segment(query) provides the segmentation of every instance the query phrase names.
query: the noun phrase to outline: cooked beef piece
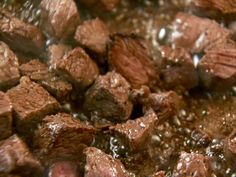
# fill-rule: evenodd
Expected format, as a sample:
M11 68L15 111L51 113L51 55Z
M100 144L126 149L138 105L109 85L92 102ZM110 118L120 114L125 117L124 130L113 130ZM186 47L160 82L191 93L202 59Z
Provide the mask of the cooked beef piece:
M105 23L98 18L95 19L84 21L82 25L78 26L78 27L75 34L75 40L87 48L101 56L103 56L107 53L106 52L107 45L109 41L109 30Z
M228 162L233 168L235 171L236 167L235 169L236 161L236 129L234 129L230 135L224 140L224 153L226 158Z
M92 126L85 124L65 113L59 113L55 115L48 116L44 118L41 125L35 134L34 141L34 147L39 151L40 157L46 164L50 160L57 158L63 158L65 157L78 159L81 155L83 148L90 145L94 138L95 130Z
M60 161L56 162L52 165L50 167L48 171L47 177L79 177L78 168L75 163L68 161L67 161L63 160L65 161Z
M236 13L236 0L216 0L218 1L214 0L193 0L193 3L197 6L203 8L211 9L216 10L222 11L221 12L226 14L229 13Z
M104 9L109 10L113 10L120 2L120 0L81 0L81 3L94 10L99 9L97 10L102 10ZM97 8L94 8L95 7Z
M122 163L118 160L112 158L112 156L108 155L100 150L94 147L89 147L84 150L84 153L86 157L86 163L85 168L84 177L129 177L129 174L125 169Z
M165 171L159 171L154 174L149 177L165 177L166 175L165 176Z
M9 48L6 44L0 41L0 90L4 90L15 85L18 81L20 77L19 70L19 66L18 59L16 56Z
M150 88L147 86L143 85L138 89L132 89L129 95L130 100L135 104L143 104L144 100L148 98L151 93Z
M42 118L48 114L52 114L59 110L59 105L55 98L52 97L44 88L37 84L33 82L27 77L22 77L19 85L7 91L7 94L12 102L14 113L14 115L16 119L16 129L21 133L22 133L30 135L30 132L34 130L34 129L37 125L37 123L41 122Z
M64 55L65 55L71 50L72 50L71 46L66 45L62 44L54 44L48 47L48 54L49 64L51 68L56 69L57 66L60 60L62 60Z
M56 68L57 72L63 76L64 78L73 83L79 89L83 89L91 85L98 76L99 74L99 70L96 64L86 53L82 48L77 47L65 55L64 56L62 60L60 60Z
M236 47L231 48L223 48L217 47L215 50L213 49L207 52L200 61L198 67L200 78L203 84L206 88L219 90L223 89L227 89L236 84Z
M115 35L112 37L112 41L109 48L109 59L110 67L113 68L122 75L130 82L133 87L137 87L138 88L142 85L156 85L156 83L159 79L159 77L156 69L154 63L150 57L147 48L141 39L133 35L128 36L122 35Z
M179 160L173 173L173 177L191 177L189 176L198 177L210 177L211 175L209 161L209 159L201 154L181 152L181 154Z
M223 27L219 24L213 20L201 18L196 16L185 13L184 13L179 12L176 16L174 21L172 25L172 32L170 38L171 41L175 46L184 48L192 53L199 53L203 51L210 45L212 45L217 42L221 40L224 40L230 37L231 33L229 30Z
M58 1L52 0L42 0L40 4L41 10L42 10L41 15L41 28L49 35L57 39L65 39L74 32L76 28L80 21L80 17L76 4L73 0L62 0Z
M178 96L176 92L172 91L167 91L169 92L158 93L160 94L154 93L150 94L144 101L144 108L145 110L149 110L151 108L154 110L160 120L160 121L164 121L168 118L175 115L178 111L180 106L181 101L179 96Z
M38 60L31 60L31 61L27 63L20 66L20 70L21 74L27 76L32 80L36 82L42 86L51 94L57 98L58 100L63 101L67 100L67 99L72 91L72 85L66 81L62 78L58 76L54 73L50 71L49 70L47 66Z
M44 48L45 42L44 36L38 28L32 25L26 23L17 18L12 16L11 14L4 10L1 10L0 15L0 39L8 44L11 48L28 53L29 52L35 54L41 54Z
M177 48L173 49L170 47L164 47L161 49L162 57L162 62L163 64L161 72L161 79L162 77L165 84L165 87L170 88L174 88L181 87L186 89L190 89L196 87L198 84L198 75L193 63L192 59L189 53L183 48Z
M119 74L113 71L112 71L103 76L99 76L96 80L92 87L87 91L85 95L85 99L84 108L89 116L96 122L103 118L114 122L116 121L120 122L121 121L126 120L130 117L132 109L132 104L129 100L129 92L130 86L128 82Z
M19 174L25 177L41 176L42 171L42 167L39 161L34 158L28 149L26 145L17 135L14 135L3 141L0 141L0 169L0 173L12 173Z
M212 138L208 133L198 128L194 130L193 130L191 134L191 138L196 142L196 145L201 146L202 146L206 147L211 142Z
M8 137L12 134L12 104L8 96L4 93L0 91L0 140L4 139Z
M110 129L113 133L114 131L115 136L128 146L130 151L135 152L145 148L149 141L149 139L152 133L153 133L153 129L158 120L158 118L154 111L150 109L143 117L138 118L134 120L128 120L127 122L115 125L116 126L111 126Z

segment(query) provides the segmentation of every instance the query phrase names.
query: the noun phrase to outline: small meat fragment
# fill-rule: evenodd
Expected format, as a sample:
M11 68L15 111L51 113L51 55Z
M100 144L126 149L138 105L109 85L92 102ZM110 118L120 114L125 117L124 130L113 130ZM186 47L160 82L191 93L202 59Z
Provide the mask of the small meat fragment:
M173 42L175 46L184 48L190 52L193 53L199 53L207 49L208 46L218 42L218 41L223 40L224 40L230 37L231 33L229 30L223 27L219 24L213 20L201 18L196 16L185 13L184 13L179 12L176 16L174 21L172 25L172 33L170 37L171 42Z
M232 48L219 48L213 49L207 52L200 61L199 66L198 64L198 69L201 81L206 88L218 90L227 89L236 84L236 47Z
M86 157L86 163L85 168L84 177L129 177L129 174L125 169L123 165L120 161L115 159L98 149L93 147L89 147L84 150L84 153Z
M0 169L0 173L14 173L19 174L25 177L29 177L40 176L42 175L42 167L39 161L35 159L34 158L30 152L26 145L17 135L14 135L3 141L0 141Z
M165 177L166 175L165 176L165 171L159 171L154 174L149 177Z
M173 49L169 47L163 47L161 50L163 63L163 67L161 71L161 76L163 79L166 87L171 88L173 88L182 87L186 89L190 89L196 87L198 84L198 76L197 71L196 71L191 57L189 53L183 48L179 48Z
M60 61L61 60L62 60L64 55L65 55L71 50L73 49L69 46L62 44L54 44L50 46L49 45L48 52L49 64L51 68L56 69L57 66Z
M147 145L151 134L152 134L153 130L154 127L158 120L158 118L155 113L151 110L150 110L142 117L138 118L134 120L128 120L127 122L110 127L110 130L115 133L115 137L116 136L124 143L128 146L130 151L135 152L142 149L146 147L145 145Z
M10 100L8 96L4 93L0 91L0 140L4 139L8 137L12 134L12 105Z
M27 24L19 19L12 16L11 14L4 10L1 10L0 15L0 39L7 43L10 47L23 52L27 53L29 52L35 54L41 54L44 48L45 42L44 36L38 28L32 25L28 24Z
M86 88L92 84L99 74L98 66L96 64L86 53L82 48L77 47L71 51L66 54L61 61L60 60L56 69L58 73L62 75L64 78L73 83L77 88L82 89Z
M106 53L106 48L109 41L109 30L105 23L98 18L90 20L87 21L84 21L82 25L78 26L78 27L75 34L75 40L87 48L101 56L104 56Z
M196 129L193 131L192 130L191 137L196 143L196 145L206 147L210 143L212 139L210 135L206 132L198 128Z
M233 165L234 170L235 169L236 161L236 129L234 130L233 130L231 134L225 139L224 144L224 152L225 156L227 159L227 160L232 167Z
M109 53L109 62L112 68L113 68L130 82L133 87L137 87L138 88L142 85L155 85L155 84L159 79L159 78L155 65L153 61L150 57L147 48L142 42L139 38L133 35L128 36L122 35L114 35L112 38L112 43L110 44Z
M13 108L15 114L16 120L16 127L19 132L27 134L31 134L30 133L31 130L32 132L37 125L37 123L41 122L42 118L48 114L52 114L59 110L59 105L55 98L52 97L44 88L37 84L33 82L28 78L24 76L21 80L19 85L7 91L7 94L12 102Z
M4 90L15 85L18 81L20 77L19 70L19 66L18 59L16 56L9 48L6 44L0 41L0 90Z
M89 146L92 142L94 138L95 130L93 127L80 122L78 119L73 118L68 114L62 113L58 113L58 114L50 116L45 117L41 125L35 134L34 140L35 148L39 150L40 154L43 155L39 158L48 159L69 157L73 158L77 158L81 156L81 153L84 147Z
M48 171L48 175L46 176L51 177L79 177L78 170L78 169L75 163L68 161L57 161L59 162L55 162L52 166L51 165Z
M65 39L74 32L76 28L80 21L80 17L76 4L73 0L42 0L40 4L41 10L42 10L41 17L41 28L47 33L51 36L56 38L57 39Z
M193 3L197 6L202 8L206 8L216 10L222 11L221 12L226 14L231 13L236 13L236 0L193 0Z
M109 10L113 10L120 2L120 0L81 0L81 4L82 3L88 7L91 8L93 8L93 10L97 10L96 9L100 10L100 11L104 9ZM94 8L95 7L97 8Z
M128 82L119 74L113 71L114 72L108 72L106 75L98 77L93 85L87 92L85 96L85 100L84 107L86 111L93 120L93 118L98 119L104 119L102 118L112 121L116 121L120 122L121 121L126 120L130 117L132 109L132 104L129 100L129 92L130 86Z
M165 92L157 94L158 93L154 93L150 94L148 98L144 100L144 109L148 110L151 108L153 109L161 121L163 121L174 115L178 112L181 100L180 99L176 92L172 91L168 91L170 92Z
M58 100L63 101L67 99L72 90L72 85L66 81L62 78L58 76L54 73L50 71L49 70L47 66L38 60L31 60L31 61L27 63L20 66L20 71L22 75L28 76L31 80L36 82L46 89L46 90L58 99Z
M175 169L173 173L173 177L191 177L189 176L198 177L210 177L211 175L210 170L209 159L201 154L181 152L181 154L179 160Z

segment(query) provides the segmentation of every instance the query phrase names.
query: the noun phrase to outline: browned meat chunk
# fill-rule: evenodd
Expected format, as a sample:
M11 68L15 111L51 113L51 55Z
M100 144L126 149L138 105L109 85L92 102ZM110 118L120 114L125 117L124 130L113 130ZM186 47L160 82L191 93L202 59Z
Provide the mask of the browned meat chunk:
M33 158L32 154L31 154L26 145L17 135L14 135L9 138L0 142L0 169L0 173L11 173L22 174L22 176L29 177L38 176L42 171L42 167L39 161Z
M84 150L84 154L86 155L86 163L84 177L129 177L129 175L127 171L125 169L122 163L118 160L114 159L109 155L96 148L92 147L89 147Z
M201 146L206 146L211 142L212 138L208 133L198 128L196 129L193 131L192 130L191 137L196 143L196 145Z
M0 140L1 140L8 137L12 134L12 105L8 96L4 93L0 91Z
M176 16L174 21L172 25L173 30L170 38L171 42L173 42L175 46L180 47L182 47L186 49L192 53L198 53L203 51L206 50L209 45L212 45L217 42L221 40L226 40L224 39L229 38L230 34L231 34L229 30L221 26L213 20L205 19L192 15L184 13L178 13Z
M114 9L120 2L120 0L81 0L82 3L88 7L93 8L95 7L99 9L99 10L103 9L110 10ZM94 10L96 10L95 8Z
M16 85L20 77L19 70L19 66L18 59L16 56L9 48L5 43L1 42L0 43L0 90L4 90L10 87Z
M218 1L214 0L193 0L193 2L196 6L204 8L213 9L221 11L223 13L236 13L236 0L216 0Z
M88 90L85 96L85 100L84 107L86 111L91 118L93 120L96 122L103 118L114 122L115 121L120 121L127 120L130 116L132 109L132 104L129 100L129 92L130 86L128 82L119 74L114 72L109 72L105 75L103 76L99 76L92 87Z
M44 37L40 30L36 27L32 25L24 23L24 22L19 19L14 17L10 14L7 12L3 10L1 10L0 15L0 39L7 43L10 47L27 53L30 52L30 53L39 54L43 51L45 43Z
M69 46L62 44L54 44L50 46L49 45L48 52L49 64L53 69L57 69L56 68L60 60L62 60L64 55L65 55L71 50L73 49Z
M95 130L92 126L82 123L77 119L73 118L68 114L63 113L59 113L55 115L44 117L42 124L36 132L34 139L35 148L39 150L42 159L65 158L63 157L73 158L77 158L81 156L81 153L84 147L89 146L92 142L94 138Z
M13 108L15 114L16 120L16 127L19 132L27 134L31 134L30 133L31 130L32 132L37 125L37 123L41 122L42 118L48 114L52 114L59 110L59 105L58 103L44 88L37 84L33 82L31 82L29 78L25 77L24 76L21 80L19 85L7 91L7 94L12 102Z
M236 84L236 47L232 48L227 48L223 49L217 48L215 50L213 49L207 52L201 60L198 66L198 67L200 78L204 86L207 88L219 90L223 89L227 89Z
M60 74L65 77L64 78L73 83L74 83L77 88L82 89L83 89L91 85L97 77L99 75L99 71L97 66L95 62L90 58L82 48L78 47L67 53L59 63L57 67L56 68L59 74Z
M77 166L76 167L75 163L68 161L59 161L55 163L49 168L48 173L48 177L79 177Z
M179 48L173 49L169 47L163 47L161 50L163 63L163 67L161 71L161 78L163 78L166 87L169 88L173 88L182 87L186 89L190 89L193 88L198 85L198 78L197 71L196 71L191 57L189 53L183 48Z
M92 51L100 55L100 56L104 56L106 53L106 48L109 41L109 30L107 26L100 19L96 18L96 19L85 21L84 22L84 23L77 28L75 36L76 41Z
M210 177L211 175L210 170L209 159L200 154L195 153L191 153L181 152L181 154L179 160L175 169L173 173L173 177L185 177L189 176L200 177Z
M63 101L67 99L72 90L72 85L54 73L49 71L48 67L44 64L38 60L31 60L31 61L27 63L20 66L20 68L21 74L27 76L32 80L36 82L42 86L50 93L58 99L58 100Z
M112 38L112 42L110 46L109 53L109 61L112 68L113 68L122 75L130 82L133 87L138 87L138 88L142 85L146 85L151 84L155 85L155 83L159 78L154 63L150 57L146 47L139 38L133 35L129 36L119 35L114 35Z
M124 143L128 146L130 151L135 152L142 149L146 147L145 145L147 145L151 134L153 133L153 129L158 120L158 118L155 113L151 110L150 110L142 117L138 118L134 120L128 120L126 123L118 124L114 126L110 127L110 130L115 133L115 137L116 136Z
M224 144L224 151L225 157L226 157L228 162L233 168L234 169L235 169L236 159L236 129L225 139Z
M177 93L173 91L168 91L170 92L165 92L157 94L158 93L153 93L148 96L149 97L144 100L144 109L148 110L151 108L153 109L158 116L161 122L162 121L163 121L170 117L175 115L178 112L181 101L180 98L177 94Z
M41 26L44 31L51 36L56 38L57 39L64 39L66 38L74 32L80 20L80 16L74 0L61 0L57 1L53 0L42 0L40 4L41 10L42 10L41 19Z

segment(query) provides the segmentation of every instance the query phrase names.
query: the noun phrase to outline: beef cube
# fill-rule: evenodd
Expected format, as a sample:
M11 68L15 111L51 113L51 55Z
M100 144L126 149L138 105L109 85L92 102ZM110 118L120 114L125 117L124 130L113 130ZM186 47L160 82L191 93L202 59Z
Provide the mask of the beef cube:
M167 91L169 92L158 93L160 94L154 93L150 94L148 98L144 100L144 109L146 110L150 110L148 109L152 108L158 116L160 120L160 121L164 121L168 118L175 115L178 112L181 101L179 96L178 96L176 92L172 91Z
M18 59L16 56L9 48L5 43L1 42L0 43L0 90L4 90L15 85L18 81L20 77L19 70L19 66Z
M112 10L116 7L117 7L120 2L120 0L81 0L81 3L85 5L90 8L92 8L93 11L97 9L99 10L97 11L106 10ZM97 8L94 8L95 7Z
M206 132L198 128L194 130L193 130L191 134L191 138L196 142L196 145L205 147L208 146L212 139L212 137Z
M80 17L76 4L73 0L62 0L58 1L52 0L42 0L40 4L41 10L42 10L41 17L41 26L44 31L51 36L57 39L65 39L74 32L77 26L80 21Z
M94 147L89 147L84 150L84 153L86 157L86 163L85 168L84 177L128 177L130 176L128 172L125 169L122 163L118 160L112 158L112 156L108 155L100 150Z
M82 48L77 47L71 51L66 54L61 61L60 60L56 69L58 73L62 75L64 78L73 83L79 89L83 89L91 85L97 77L99 75L99 71L98 67L94 61L90 58Z
M172 25L173 30L170 39L173 44L178 47L182 47L191 52L192 53L199 53L205 50L208 46L213 44L218 41L226 39L230 37L231 33L229 30L223 27L219 24L213 20L201 18L196 16L184 13L178 13L176 16L174 21Z
M33 82L27 77L22 77L22 78L19 85L7 91L7 94L12 102L13 108L15 114L16 122L16 127L19 132L25 134L30 134L29 132L34 130L34 129L41 120L42 118L48 114L52 114L59 110L59 105L55 98L52 97L44 88L37 84Z
M76 41L78 42L87 48L101 56L104 56L106 53L106 48L109 41L109 30L107 26L100 19L96 18L97 19L87 20L89 21L84 21L84 23L77 28L75 36Z
M195 153L191 153L181 152L181 154L179 160L175 169L173 173L173 177L185 177L189 176L200 177L210 177L211 175L210 170L209 159L206 157L200 154Z
M191 57L189 53L183 48L179 48L173 49L169 47L163 47L161 50L163 61L163 67L161 71L161 78L163 78L166 87L169 88L173 88L182 87L186 89L190 89L196 87L198 84L198 76L197 71L196 71Z
M207 52L200 61L198 68L200 78L204 86L209 89L222 90L223 90L227 89L236 84L236 47L232 48L223 48L217 47L219 48L213 49Z
M0 15L0 39L4 41L12 48L27 53L29 52L35 54L41 54L44 48L45 42L44 36L43 35L39 29L33 25L27 24L19 19L12 16L11 14L4 10L1 10Z
M54 44L50 46L49 45L48 52L49 64L51 68L56 69L57 66L60 60L62 60L64 55L65 55L71 50L73 49L69 46L62 44Z
M230 135L226 138L225 137L224 144L224 154L229 164L235 169L236 159L236 129L234 129Z
M41 125L35 134L34 143L34 147L39 150L42 159L44 160L48 158L50 159L59 158L77 158L81 156L81 153L84 147L89 146L92 142L94 138L95 130L92 126L85 124L81 122L77 119L73 118L68 114L64 113L58 113L58 114L50 116L45 117Z
M84 108L89 116L90 116L92 120L95 119L94 122L95 121L99 120L103 118L113 122L116 121L120 122L121 121L126 120L130 117L132 110L132 104L129 100L129 92L130 86L128 82L119 74L113 71L114 72L109 72L105 75L103 76L99 76L96 80L93 86L86 92L85 99Z
M218 1L212 0L193 0L193 3L198 7L211 9L216 10L218 10L225 14L232 13L236 13L236 0L216 0Z
M46 89L49 93L56 97L57 99L61 101L65 101L68 97L72 91L72 85L66 81L62 78L58 76L54 73L50 71L49 70L47 66L38 60L31 60L31 61L27 63L20 66L20 68L21 74L27 76L32 80L36 82Z
M63 160L65 161L60 161L56 162L50 167L48 171L48 175L46 176L51 177L79 177L78 170L78 169L75 163L68 161L67 161Z
M147 145L152 133L153 133L153 129L158 120L157 116L156 115L153 110L149 110L143 117L138 118L134 120L128 120L127 122L115 125L116 126L111 126L110 129L114 133L116 137L122 141L122 143L126 144L129 148L130 152L136 152L146 147L145 145Z
M0 140L1 140L8 137L12 134L12 104L8 96L4 93L0 91Z
M40 176L42 172L42 167L39 161L34 158L30 152L26 145L17 135L14 135L3 141L0 141L0 169L0 173L13 173L28 177L36 176Z
M159 79L157 71L155 67L154 63L150 57L147 48L137 36L132 35L128 36L122 35L114 35L112 38L112 43L110 44L109 51L109 62L111 66L111 68L113 68L122 75L130 82L133 87L138 88L142 85L155 84Z

